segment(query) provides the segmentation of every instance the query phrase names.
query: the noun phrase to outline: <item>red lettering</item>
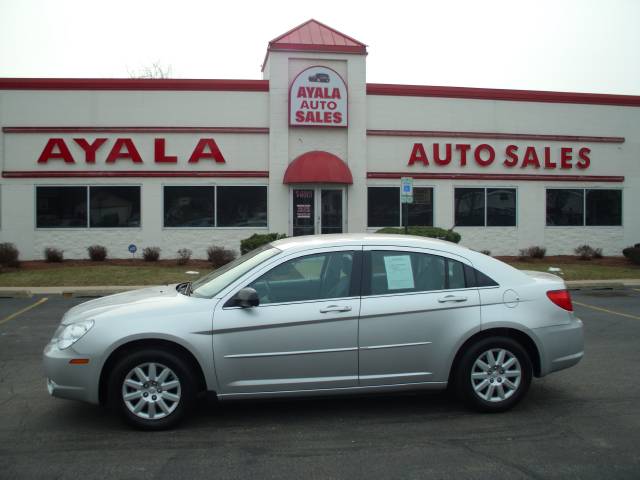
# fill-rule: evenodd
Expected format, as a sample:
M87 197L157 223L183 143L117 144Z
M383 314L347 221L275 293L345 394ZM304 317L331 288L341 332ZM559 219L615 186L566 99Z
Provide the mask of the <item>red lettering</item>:
M196 163L203 159L208 159L213 160L217 163L226 163L224 158L214 139L210 138L208 139L201 139L196 146L188 162L189 163Z
M433 154L434 162L439 165L446 165L451 162L452 152L452 145L449 143L445 144L445 151L446 155L445 158L440 158L440 147L439 143L433 143Z
M580 147L578 154L580 159L578 163L576 164L577 168L581 169L585 169L589 167L590 163L590 159L589 155L591 151L590 148L585 147L581 148Z
M311 108L309 106L309 102L307 100L303 100L300 105L300 108L305 109Z
M177 163L177 156L167 156L165 152L165 138L155 138L154 141L154 159L155 163Z
M560 151L561 155L561 168L564 169L571 169L572 167L571 161L572 159L572 148L570 147L562 147Z
M460 152L460 165L462 166L466 166L466 159L467 161L466 155L469 150L470 150L471 146L470 144L456 144L455 149Z
M477 146L474 152L474 158L477 164L483 167L489 166L493 162L495 158L495 150L490 145L486 144L482 144ZM490 154L486 160L482 159L481 154L482 151L486 151Z
M42 164L42 163L46 164L49 160L60 159L67 163L74 164L75 162L63 138L52 138L48 140L37 162L37 163ZM57 152L53 150L57 148Z
M298 91L297 98L307 98L305 87L299 87Z
M333 88L333 90L330 98L341 99L341 96L339 88Z
M298 110L295 114L296 120L296 122L300 123L304 123L305 120L303 111Z
M553 169L557 167L556 163L551 161L551 148L549 147L545 147L544 150L544 161L545 169Z
M94 164L96 160L96 151L108 140L105 138L97 138L91 143L84 139L80 138L74 138L74 142L80 146L84 150L85 154L85 162L89 164Z
M540 169L540 165L537 153L535 147L530 146L526 149L521 168L525 168L530 164Z
M332 123L332 116L333 118L332 112L330 112L326 111L328 112L323 112L322 123ZM320 113L319 111L318 113Z
M518 146L511 144L506 147L506 154L507 158L504 160L503 165L507 167L515 167L519 161L517 152L518 150Z
M335 110L337 107L337 103L334 101L330 101L328 102L327 103L327 108L329 108L331 110Z
M419 162L427 166L429 165L429 161L423 145L422 143L415 143L412 149L408 165L412 165L417 162Z
M142 159L133 142L130 138L117 138L106 160L106 163L115 163L119 159L129 159L135 163L143 163Z
M336 123L338 124L342 122L342 116L341 112L334 112L333 117L334 115L334 123Z

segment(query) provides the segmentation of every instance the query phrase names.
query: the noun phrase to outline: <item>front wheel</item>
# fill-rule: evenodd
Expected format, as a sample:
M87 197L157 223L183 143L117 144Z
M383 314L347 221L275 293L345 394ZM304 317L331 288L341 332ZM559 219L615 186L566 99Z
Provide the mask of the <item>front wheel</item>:
M532 365L528 353L517 341L507 337L492 337L481 340L473 345L463 354L457 370L456 379L456 387L458 394L466 404L475 409L486 412L500 412L508 410L521 400L526 393L530 385L532 377Z
M109 396L111 405L115 407L129 424L137 428L148 430L160 430L173 427L179 423L189 410L195 398L195 383L186 362L180 357L168 351L161 350L145 349L127 355L119 361L111 373L109 385Z

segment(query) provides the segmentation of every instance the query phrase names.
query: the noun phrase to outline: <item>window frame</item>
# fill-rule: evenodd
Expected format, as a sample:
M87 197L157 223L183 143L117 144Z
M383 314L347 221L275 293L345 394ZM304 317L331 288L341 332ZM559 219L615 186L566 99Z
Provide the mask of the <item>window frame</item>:
M126 183L110 184L94 183L72 184L65 184L53 183L51 184L34 184L33 195L34 203L33 208L34 230L39 231L51 231L55 230L74 231L105 231L124 230L128 231L135 230L141 230L143 227L143 183ZM91 207L90 202L90 191L91 187L136 187L139 189L140 211L140 223L138 226L124 227L91 227L90 224ZM86 201L86 218L85 225L81 227L67 227L63 226L47 227L38 227L38 188L46 188L48 187L58 188L71 187L80 187L85 189Z
M209 230L215 229L224 230L261 230L268 231L270 227L269 202L269 192L268 185L263 183L257 184L242 184L234 183L230 184L208 183L161 183L162 208L161 212L162 220L162 230L182 231L191 230ZM185 188L192 187L214 187L214 226L209 226L184 227L176 226L165 226L165 199L164 191L165 187L181 187ZM218 226L218 187L261 187L266 189L266 202L267 226L249 226L245 227L233 226L222 227Z
M369 229L394 228L400 228L404 226L404 209L401 200L401 187L396 184L393 185L385 184L379 185L367 185L366 188L366 228ZM369 188L395 188L398 190L399 206L399 215L400 225L386 226L369 225L369 207L368 196ZM436 202L436 185L418 185L414 184L414 189L418 188L422 189L431 188L432 211L431 217L431 226L435 226Z
M574 187L567 186L561 187L551 186L553 187L545 187L545 207L544 212L545 228L557 229L560 228L613 228L624 228L624 187L613 188L600 186L594 187L582 187L578 186ZM581 190L582 192L583 209L582 216L582 225L549 225L547 222L547 211L548 207L547 198L547 190ZM586 225L587 211L587 191L592 191L595 190L611 190L620 191L620 225Z
M507 186L497 186L493 185L481 186L459 185L453 185L452 200L453 198L453 223L456 228L519 228L519 187L511 185ZM456 189L481 189L484 190L483 225L470 226L456 225ZM515 190L515 224L506 226L504 225L487 225L488 215L488 190L490 189Z

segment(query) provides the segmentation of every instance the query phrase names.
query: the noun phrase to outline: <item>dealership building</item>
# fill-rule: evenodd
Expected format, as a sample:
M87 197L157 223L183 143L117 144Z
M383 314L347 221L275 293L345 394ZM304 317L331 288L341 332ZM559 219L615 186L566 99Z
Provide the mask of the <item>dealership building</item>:
M633 209L640 204L640 97L616 95L366 83L366 45L312 19L269 42L260 80L96 79L0 79L0 241L16 243L23 259L39 259L48 245L65 250L65 258L86 258L88 245L106 245L111 257L129 257L128 246L160 246L163 258L175 258L177 249L190 248L200 258L211 244L239 250L239 241L255 233L276 232L297 235L371 231L404 223L400 192L401 177L413 177L413 202L408 209L408 224L455 228L467 247L507 256L532 245L546 246L548 254L570 254L581 243L603 249L604 255L620 255L623 247L640 242L640 215Z

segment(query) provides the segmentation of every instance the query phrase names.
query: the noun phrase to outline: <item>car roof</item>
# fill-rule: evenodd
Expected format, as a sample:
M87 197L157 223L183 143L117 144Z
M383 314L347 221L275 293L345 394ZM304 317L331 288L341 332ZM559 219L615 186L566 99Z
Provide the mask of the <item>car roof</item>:
M432 238L410 235L367 233L356 233L352 234L330 234L290 237L273 242L272 245L282 250L304 250L310 248L317 248L352 245L356 246L365 245L396 246L426 248L455 252L469 249L447 241Z

